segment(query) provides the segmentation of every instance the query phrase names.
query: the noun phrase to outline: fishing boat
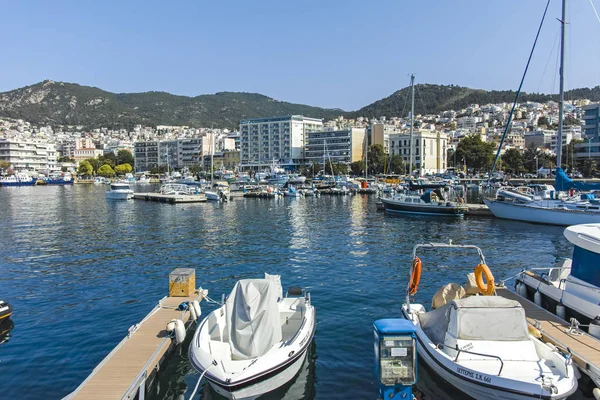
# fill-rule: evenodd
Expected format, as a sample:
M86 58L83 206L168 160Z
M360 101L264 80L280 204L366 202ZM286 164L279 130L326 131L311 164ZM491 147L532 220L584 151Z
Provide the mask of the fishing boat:
M579 199L571 197L565 199L559 197L558 192L572 190L600 190L600 184L595 183L573 182L561 168L562 156L562 146L564 110L564 75L566 7L566 1L562 1L561 36L560 68L559 69L560 97L558 106L559 114L558 123L555 186L557 192L552 199L523 199L507 197L501 193L494 198L483 200L495 217L514 220L536 223L567 226L588 223L600 223L600 203L587 196ZM490 176L492 175L501 151L503 141L506 136L518 97L517 95L498 150Z
M72 185L74 182L73 178L71 174L67 172L65 174L64 172L60 174L49 175L48 177L42 178L45 184L50 185Z
M212 388L221 395L231 399L252 399L276 389L289 381L297 374L305 359L315 331L315 311L310 299L310 295L300 288L289 288L287 295L283 298L280 276L265 274L265 279L246 279L238 281L233 290L223 305L211 313L200 323L189 347L189 360L194 367L205 376Z
M425 191L422 195L406 193L399 193L390 198L379 198L386 212L432 215L460 217L469 209L466 205L460 203L447 201L443 197L442 192L438 189Z
M106 193L106 199L111 200L128 200L133 198L134 193L131 189L129 183L125 181L121 181L119 182L115 182L110 184L110 189Z
M26 174L18 173L19 174L6 176L0 179L0 185L4 187L27 186L34 186L38 180Z
M413 260L406 292L406 301L401 310L404 318L412 322L416 327L418 352L424 362L444 379L464 393L476 399L565 399L577 390L577 379L571 362L553 346L544 343L533 336L529 331L524 309L519 302L495 295L493 276L486 264L482 251L477 246L431 243L416 245L413 250ZM411 303L411 297L417 293L423 263L418 256L419 251L426 250L460 250L462 255L467 251L476 250L479 260L475 273L476 287L482 295L465 295L474 292L454 283L441 288L433 299L434 309L427 311L423 304Z
M0 301L0 322L4 321L4 320L9 318L12 314L12 307L7 303L1 300Z

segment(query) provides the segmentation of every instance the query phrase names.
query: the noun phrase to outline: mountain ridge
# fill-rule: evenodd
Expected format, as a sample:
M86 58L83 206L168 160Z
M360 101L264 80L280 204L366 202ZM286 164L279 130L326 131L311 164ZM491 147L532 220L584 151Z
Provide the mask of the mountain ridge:
M277 100L259 93L222 91L214 94L202 94L194 97L172 94L162 91L151 91L136 93L112 93L99 88L71 83L47 80L0 94L0 117L22 119L37 125L60 125L83 126L87 129L105 127L113 129L122 128L130 129L137 124L154 126L159 125L178 125L235 129L241 119L280 115L298 114L316 118L330 119L340 116L348 118L364 117L371 118L404 116L408 114L408 95L410 88L401 89L356 111L347 111L337 108L323 108ZM415 114L439 113L449 109L460 110L471 104L488 104L514 101L515 91L474 89L453 85L419 84L415 86ZM593 88L583 88L567 91L565 98L570 99L588 98L593 101L600 101L600 85ZM557 99L557 95L521 93L520 102L530 101L543 102Z

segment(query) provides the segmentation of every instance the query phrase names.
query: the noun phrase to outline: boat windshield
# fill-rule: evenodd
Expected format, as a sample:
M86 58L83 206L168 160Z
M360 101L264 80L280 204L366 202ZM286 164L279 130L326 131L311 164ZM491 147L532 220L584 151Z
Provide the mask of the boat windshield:
M600 287L600 254L587 250L575 245L574 249L571 268L571 275L590 284Z

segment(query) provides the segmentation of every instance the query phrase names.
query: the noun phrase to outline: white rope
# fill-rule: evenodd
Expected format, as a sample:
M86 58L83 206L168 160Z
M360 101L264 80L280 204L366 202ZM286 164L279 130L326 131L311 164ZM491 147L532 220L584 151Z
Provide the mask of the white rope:
M599 22L600 22L600 17L592 1L593 0L589 0L592 7L594 11L596 17Z
M196 394L197 391L200 383L203 378L210 368L211 369L214 365L215 364L211 364L207 369L205 369L198 380L196 385L189 399L193 399Z

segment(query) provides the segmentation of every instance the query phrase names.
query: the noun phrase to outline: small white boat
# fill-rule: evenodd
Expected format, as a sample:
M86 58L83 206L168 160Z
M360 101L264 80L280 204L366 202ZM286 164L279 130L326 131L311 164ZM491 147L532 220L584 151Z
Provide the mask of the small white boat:
M402 307L403 317L414 323L417 333L417 343L419 354L427 365L445 380L466 394L476 399L565 399L577 390L577 380L571 360L561 354L555 347L542 342L530 334L524 310L519 302L494 295L493 277L489 273L487 286L484 291L490 296L473 295L466 298L466 291L460 286L449 296L450 289L439 290L434 297L435 310L427 311L422 304L411 304L410 295L416 294L420 274L421 261L417 256L417 250L424 248L477 250L480 260L479 270L488 270L480 249L475 246L463 246L434 243L414 246L413 254L413 267L411 271L411 282L406 294L406 302Z
M132 199L134 194L133 189L132 191L128 182L116 182L110 184L110 189L106 193L106 198L110 200L127 200Z
M221 395L231 399L252 399L278 388L291 380L299 371L305 359L315 332L315 311L308 294L300 288L290 288L286 297L282 296L280 277L266 274L266 279L247 279L238 281L224 305L211 313L203 320L197 329L189 348L189 360L196 369L203 373L211 386Z

